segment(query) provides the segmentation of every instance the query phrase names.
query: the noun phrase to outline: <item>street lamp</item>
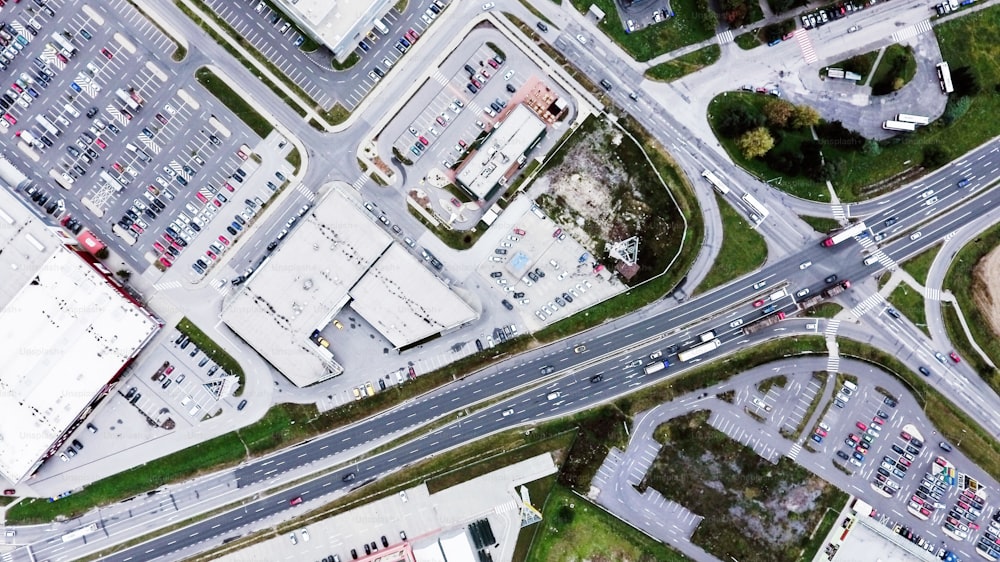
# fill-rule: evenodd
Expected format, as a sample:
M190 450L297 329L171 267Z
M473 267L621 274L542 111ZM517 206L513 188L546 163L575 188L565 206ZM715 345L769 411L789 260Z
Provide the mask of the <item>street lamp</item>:
M967 432L967 430L963 429L962 428L963 437L959 439L958 443L955 445L958 447L960 447L962 439L964 438L964 436Z

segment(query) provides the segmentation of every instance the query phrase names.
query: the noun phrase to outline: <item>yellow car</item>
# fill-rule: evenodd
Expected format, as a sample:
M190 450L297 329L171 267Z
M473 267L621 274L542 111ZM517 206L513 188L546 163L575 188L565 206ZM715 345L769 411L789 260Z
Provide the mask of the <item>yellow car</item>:
M370 381L366 383L365 388L368 397L369 396L374 396L375 393L373 385Z
M361 393L358 387L354 387L353 390L355 400L360 400L362 397Z
M343 324L338 320L334 320L333 322L334 326L338 329L343 329Z

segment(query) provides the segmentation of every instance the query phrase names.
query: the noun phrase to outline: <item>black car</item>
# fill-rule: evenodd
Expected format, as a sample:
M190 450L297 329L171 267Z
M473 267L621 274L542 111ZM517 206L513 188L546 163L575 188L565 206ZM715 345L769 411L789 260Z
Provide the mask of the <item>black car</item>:
M925 366L922 366L918 367L919 372L925 376L930 376L931 374L929 370Z
M562 297L566 302L570 303L574 302L572 296L568 293L564 293L563 292Z
M891 407L895 407L897 405L897 401L894 399L890 397L886 397L883 402L887 405Z
M358 559L358 555L356 549L351 549L352 560L353 559Z
M352 481L356 479L356 473L351 472L346 474L342 477L342 481L344 482L348 482Z
M383 545L383 547L388 547L389 543L387 537L383 535L381 538L381 541Z
M590 382L593 383L601 382L603 380L603 376L602 374L598 374L596 375L595 375L590 378Z
M243 410L247 404L247 400L245 399L244 399L238 404L237 409L239 411Z
M514 294L513 292L513 297L517 299L521 299L525 297L525 293L523 292L515 292Z
M543 278L545 277L545 273L539 268L536 268L534 272L539 278Z
M548 29L547 25L540 21L536 23L537 30L538 29L543 32L547 32L549 30Z
M838 457L839 457L844 460L848 460L849 456L846 452L839 450L836 453Z
M502 277L502 273L500 272L491 272L490 276L494 278L498 278Z
M951 452L953 449L951 445L946 442L939 442L939 447L943 450L947 452Z
M838 277L835 273L825 278L825 283L829 284L833 283L837 281Z
M364 546L365 553L366 555L370 555L371 553L371 549L369 545L369 544L366 543Z
M226 228L229 233L233 236L235 236L237 235L237 231L231 226L227 226Z
M513 306L508 300L504 299L500 302L502 302L502 304L507 310L512 311L514 307Z
M482 343L480 339L476 339L475 342L477 349L477 351L483 351L484 348Z
M84 447L80 441L76 439L72 439L72 445L78 450L83 450Z
M98 111L99 111L97 107L91 107L86 113L87 118L92 118L97 115Z

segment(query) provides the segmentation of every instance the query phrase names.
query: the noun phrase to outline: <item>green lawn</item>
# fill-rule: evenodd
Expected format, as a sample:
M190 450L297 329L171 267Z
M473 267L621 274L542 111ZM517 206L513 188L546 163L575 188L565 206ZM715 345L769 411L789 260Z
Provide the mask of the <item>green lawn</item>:
M256 110L209 69L203 66L196 71L196 77L199 83L211 93L261 138L265 138L273 129L273 125L260 114Z
M667 82L672 81L697 71L716 62L721 57L721 49L719 45L713 44L652 67L646 70L645 76L650 79Z
M699 294L726 283L760 267L767 259L767 248L764 239L756 230L752 229L748 219L734 209L716 194L716 200L720 209L723 226L723 240L721 249L711 269L699 286L695 289L694 294Z
M710 103L708 109L709 122L717 139L733 160L740 166L763 181L782 177L781 181L773 184L776 188L805 199L825 202L829 201L829 191L825 184L802 176L788 177L770 167L765 160L760 158L746 159L737 146L735 138L727 138L719 133L718 119L731 108L742 107L755 114L762 114L764 104L773 98L755 93L737 92L725 92L715 97ZM771 152L782 152L786 151L797 152L801 143L806 140L812 140L812 135L808 129L800 130L783 130Z
M833 302L824 302L810 309L806 312L806 316L820 318L832 318L844 308L840 305Z
M916 62L911 47L898 44L892 44L887 47L872 77L871 84L873 95L885 95L897 90L896 86L901 87L911 81L916 71Z
M913 277L921 285L925 284L929 270L941 247L939 244L929 249L901 264L903 269Z
M178 330L189 337L193 343L224 371L239 378L239 387L235 392L236 397L242 395L245 389L245 375L243 369L235 359L210 338L199 328L185 317L177 325Z
M864 83L866 77L871 72L875 62L878 57L878 50L874 50L859 54L843 60L839 61L821 69L819 74L826 77L828 68L836 68L856 73L862 76L860 83ZM840 79L830 79L834 81Z
M542 21L549 25L550 29L555 28L555 24L548 19L543 13L533 6L532 2L528 0L520 0L520 3L531 13L537 18Z
M943 288L953 293L964 316L974 339L995 364L1000 364L1000 339L991 330L989 320L976 304L975 291L985 291L984 282L976 272L976 266L986 255L1000 246L1000 225L995 225L985 231L959 251L951 263L943 284ZM1000 392L1000 374L971 353L971 347L957 320L957 313L950 307L944 307L947 321L949 311L953 318L953 322L946 322L948 337L961 351L966 360L975 366L981 377L988 381L995 391Z
M812 227L816 231L820 233L827 233L842 226L836 219L825 217L800 216L801 219Z
M925 306L924 308L925 301L922 294L905 283L900 283L887 299L899 312L910 320L923 331L929 335L926 321Z
M808 546L811 532L819 526L828 508L838 509L845 504L848 495L784 456L775 465L706 423L710 411L702 410L675 418L657 428L653 437L663 445L639 489L652 488L696 513L706 516L695 530L692 541L720 560L759 560L797 562L803 549ZM787 500L791 495L804 499L792 508Z
M749 50L757 47L763 44L758 38L756 34L752 32L746 32L735 37L735 42L742 50Z
M676 0L670 3L676 17L630 33L626 33L612 0L572 0L573 7L585 14L592 4L597 6L606 13L605 19L600 22L599 28L633 57L637 61L644 62L675 49L709 39L715 34L714 27L705 27L699 17L698 0Z
M543 517L526 561L531 562L632 561L682 562L689 558L630 526L600 507L573 493L565 487L557 485L553 489L544 506Z

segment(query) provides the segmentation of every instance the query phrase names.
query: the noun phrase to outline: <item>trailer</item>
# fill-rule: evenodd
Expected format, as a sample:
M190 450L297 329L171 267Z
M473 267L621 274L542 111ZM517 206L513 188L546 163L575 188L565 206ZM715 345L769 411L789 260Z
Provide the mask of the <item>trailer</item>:
M868 229L864 222L858 222L828 238L823 241L822 245L826 247L831 247L853 237L861 234L868 230Z
M682 362L686 362L701 356L716 349L721 346L721 342L717 338L710 341L684 351L678 354L678 360Z
M33 147L37 147L41 144L36 137L29 131L26 129L15 133L19 138L28 145Z
M42 115L37 115L35 118L36 123L44 129L50 133L55 136L59 136L61 132L46 116Z
M74 44L59 32L52 32L51 37L60 48L69 54L66 56L71 56L76 53L77 49Z
M138 110L140 106L131 96L122 89L118 88L115 93L119 100L130 108L134 110Z
M700 335L699 338L701 342L707 342L715 339L716 335L713 329Z
M649 364L645 366L644 371L646 375L649 375L663 370L667 368L671 365L668 360L664 359L664 360L657 361Z
M760 320L745 326L743 329L744 335L749 335L764 328L772 325L786 318L785 312L779 311L775 314L769 315Z
M845 290L850 289L851 285L849 280L846 280L838 284L835 284L823 290L821 294L825 298L831 298L836 296L844 292Z

